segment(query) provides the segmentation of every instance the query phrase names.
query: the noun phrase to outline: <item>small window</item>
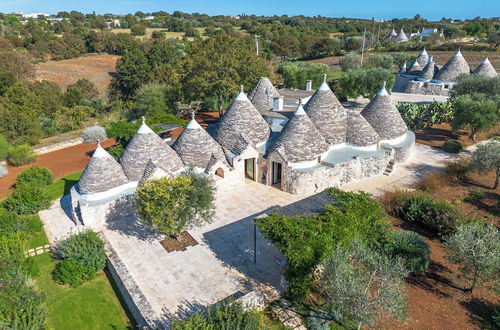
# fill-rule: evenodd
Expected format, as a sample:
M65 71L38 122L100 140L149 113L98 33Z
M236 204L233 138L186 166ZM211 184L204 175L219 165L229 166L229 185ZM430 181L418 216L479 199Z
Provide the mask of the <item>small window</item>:
M224 170L222 168L218 168L215 172L216 175L222 178L224 178Z

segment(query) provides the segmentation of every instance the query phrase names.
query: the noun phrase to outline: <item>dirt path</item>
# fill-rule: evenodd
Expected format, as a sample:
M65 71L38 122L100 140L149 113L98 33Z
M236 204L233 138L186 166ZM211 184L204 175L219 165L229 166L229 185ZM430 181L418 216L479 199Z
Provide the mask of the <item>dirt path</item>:
M56 178L60 178L73 173L83 170L86 166L90 159L90 155L95 148L95 144L78 144L80 145L73 146L52 152L40 155L35 163L19 167L8 166L9 171L8 175L0 179L0 199L3 199L9 192L10 188L15 182L16 176L21 172L27 168L34 165L45 167L53 171ZM103 147L107 148L115 143L114 139L109 139L102 142Z

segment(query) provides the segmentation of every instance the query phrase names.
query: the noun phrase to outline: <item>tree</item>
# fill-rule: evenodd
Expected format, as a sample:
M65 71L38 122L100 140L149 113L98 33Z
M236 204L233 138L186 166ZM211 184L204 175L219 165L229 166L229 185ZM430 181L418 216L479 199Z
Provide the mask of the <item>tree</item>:
M9 72L14 75L18 79L26 79L33 78L35 73L34 67L29 60L27 56L21 53L14 51L2 51L0 54L0 73Z
M175 237L182 231L188 227L200 225L205 222L211 222L213 215L214 188L212 183L208 177L197 174L192 171L188 172L183 175L172 178L167 177L142 183L138 188L134 197L135 204L139 215L138 221L152 227L165 234Z
M368 97L372 98L383 85L384 80L387 84L386 89L391 90L394 80L394 76L391 71L381 68L372 68L370 69L358 69L350 70L342 74L339 83L341 91L348 97L355 98L359 96Z
M472 156L470 164L470 168L477 171L482 172L487 172L491 170L495 170L495 181L493 186L493 190L497 188L499 183L500 169L500 142L493 140L478 145Z
M9 87L15 84L17 80L15 76L10 72L2 72L4 73L0 73L0 96L2 96Z
M99 92L95 84L87 79L83 78L84 79L78 79L76 83L72 85L68 86L68 88L73 86L80 90L80 92L83 98L89 100L97 97Z
M80 89L74 85L70 85L67 89L63 96L63 105L66 107L72 107L78 105L79 105L83 98L83 97L82 93Z
M480 75L461 75L458 80L457 84L453 85L452 97L456 97L461 95L479 93L487 95L489 98L494 99L500 95L500 77L487 77ZM500 101L496 101L500 105Z
M360 62L360 55L356 52L349 52L349 53L342 57L340 61L339 62L340 67L343 72L346 72L353 69L359 69L361 65Z
M126 52L118 61L116 65L118 76L114 83L114 87L120 91L125 98L129 98L134 95L137 89L142 85L148 82L150 76L151 68L145 55L140 49L132 48L131 50Z
M165 89L163 85L152 83L151 84L143 85L137 92L134 99L135 103L131 110L130 116L135 119L139 118L143 116L147 117L159 115L166 112L170 110L166 104Z
M131 26L131 34L134 36L142 36L146 34L146 29L144 26L139 24L136 24Z
M471 287L465 290L472 292L480 279L487 280L491 279L498 280L498 276L500 271L500 235L498 229L493 225L486 225L479 223L474 223L465 225L459 226L454 234L446 240L445 245L449 253L448 260L461 266L461 269L468 278L471 279Z
M324 75L328 73L328 67L326 64L316 63L307 63L296 61L298 62L286 62L281 65L279 71L282 75L284 80L284 84L286 87L297 88L304 88L307 80L312 80L312 84L313 88L317 88L324 80Z
M454 129L467 128L471 130L470 138L474 141L476 141L477 132L486 130L494 126L498 122L500 110L495 101L490 99L484 94L475 93L470 95L462 95L452 98L453 116L452 128Z
M256 56L252 39L240 39L224 36L218 36L198 42L194 44L182 63L182 72L181 83L184 87L184 96L189 101L198 101L213 96L217 97L219 105L219 111L221 114L223 101L235 95L241 84L248 88L253 87L260 77L269 75L269 66L267 61L262 57Z
M319 286L319 290L325 301L324 305L315 316L328 320L335 321L349 328L360 328L363 323L373 327L383 314L387 316L391 315L402 321L406 316L407 303L403 280L408 274L403 261L399 258L391 258L368 248L357 242L353 242L349 247L337 247L324 264Z

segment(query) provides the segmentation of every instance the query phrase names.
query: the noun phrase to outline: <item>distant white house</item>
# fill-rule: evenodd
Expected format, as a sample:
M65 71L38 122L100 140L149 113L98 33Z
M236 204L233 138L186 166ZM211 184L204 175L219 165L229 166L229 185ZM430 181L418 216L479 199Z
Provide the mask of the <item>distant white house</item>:
M155 17L153 16L148 16L144 17L144 19L145 20L149 21L154 20Z
M22 17L25 18L36 18L34 19L41 17L46 17L51 15L47 13L34 13L24 14L23 12Z

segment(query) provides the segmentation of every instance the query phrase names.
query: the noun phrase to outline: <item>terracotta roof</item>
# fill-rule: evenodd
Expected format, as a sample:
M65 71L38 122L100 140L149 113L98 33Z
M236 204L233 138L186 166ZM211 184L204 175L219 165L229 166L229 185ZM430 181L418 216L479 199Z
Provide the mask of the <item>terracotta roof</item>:
M92 194L106 191L124 184L128 182L123 170L119 163L106 151L98 144L92 156L92 157L79 180L78 187L79 192L83 194Z
M180 169L184 166L180 158L174 150L146 125L143 117L143 123L137 132L128 144L119 160L126 174L130 181L139 181L143 175L146 166L150 160L158 164L170 174Z

